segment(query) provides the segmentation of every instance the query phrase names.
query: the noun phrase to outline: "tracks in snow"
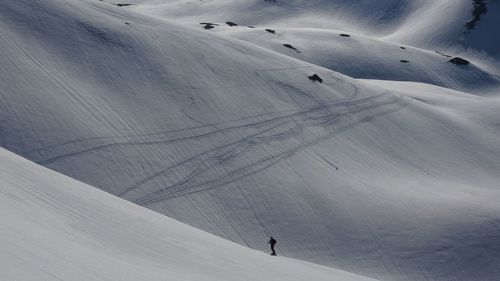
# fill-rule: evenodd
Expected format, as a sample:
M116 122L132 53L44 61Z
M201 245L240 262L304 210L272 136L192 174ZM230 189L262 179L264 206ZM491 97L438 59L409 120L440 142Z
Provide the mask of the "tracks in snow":
M409 100L388 92L367 98L358 98L356 86L353 93L348 99L332 103L324 103L302 110L279 112L245 118L220 124L212 124L185 129L162 132L151 134L93 138L72 141L58 145L50 146L31 151L32 156L52 155L36 162L45 166L70 157L77 157L92 153L98 155L110 149L126 149L126 147L133 147L142 153L149 153L154 146L173 146L192 141L203 144L199 151L192 150L181 160L170 161L166 159L161 165L154 166L157 170L124 188L118 195L141 205L148 206L169 199L222 186L259 172L291 156L297 152L348 129L373 119L402 109L407 106Z
M237 141L198 154L182 162L167 168L148 178L127 188L120 196L125 196L153 179L163 178L172 184L162 184L160 189L132 199L135 203L146 206L177 197L222 186L263 170L294 154L299 151L350 128L378 117L398 111L407 106L409 100L390 94L383 94L375 97L338 104L326 105L271 121L258 133L247 136ZM171 181L180 170L189 171L185 176L174 182Z
M297 109L293 110L278 111L221 123L208 124L189 128L146 134L101 137L73 140L58 144L35 149L27 152L28 156L39 164L50 166L59 161L67 161L71 158L90 159L105 157L110 150L125 155L131 151L138 153L145 159L156 159L149 169L144 169L135 176L136 181L122 187L116 194L138 204L148 206L169 199L222 186L259 172L293 155L297 152L348 129L370 120L402 109L408 104L408 100L388 92L365 98L359 98L359 89L355 84L330 74L323 85L315 85L316 87L341 88L343 93L349 93L347 97L331 102L321 98L326 96L310 94L301 89L312 84L300 85L291 73L292 69L270 69L256 71L256 76L267 84L274 96L285 104L292 104ZM46 73L50 75L37 61L21 48L17 48L29 61ZM14 47L18 46L12 38L7 37ZM64 88L63 84L54 77L54 82ZM73 93L73 89L65 88L68 92ZM329 80L334 81L332 85L327 84ZM180 155L174 155L176 151L181 151Z

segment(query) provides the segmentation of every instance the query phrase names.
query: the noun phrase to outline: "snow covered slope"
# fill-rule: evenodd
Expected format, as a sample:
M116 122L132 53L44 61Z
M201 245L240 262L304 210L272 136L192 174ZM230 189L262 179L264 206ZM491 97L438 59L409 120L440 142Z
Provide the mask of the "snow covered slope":
M179 0L130 0L126 3L135 3L128 8L148 14L166 18L173 18L188 22L210 21L222 23L229 21L251 26L285 28L315 28L351 32L431 50L436 49L457 51L465 46L481 51L499 59L500 40L494 36L494 31L500 23L500 3L494 0L382 0L378 1L366 0L354 1L346 0L248 0L243 1L231 0L205 0L201 1ZM474 2L483 2L486 7L486 12L481 14L473 29L464 36L465 25L474 18Z
M262 28L232 27L222 27L215 28L226 35L247 41L283 54L337 71L355 78L420 82L469 91L479 91L483 88L498 87L500 83L500 79L496 72L483 65L481 61L473 61L469 66L457 66L448 61L454 56L438 51L431 51L372 38L362 35L333 30L321 29L292 29L288 28L276 30L277 34L271 34Z
M473 66L476 75L469 93L424 84L357 80L311 63L214 32L175 23L133 12L134 6L122 7L99 1L45 1L0 1L0 145L33 161L114 194L212 233L264 252L269 234L279 239L279 254L331 266L385 280L492 280L500 274L499 244L500 193L499 98L496 90L484 91L496 83L477 62ZM429 80L462 87L463 72L452 70L435 62L439 75L429 76ZM430 61L436 56L413 48L409 52ZM400 46L376 40L379 50ZM321 84L307 78L315 72L324 80ZM412 73L427 73L416 67L408 66ZM374 39L358 40L358 44L371 43ZM351 63L361 65L368 56Z
M500 48L500 42L489 32L499 26L500 3L487 3L487 13L482 15L472 29L468 30L464 25L472 18L472 1L358 1L354 4L350 1L225 1L215 0L194 2L188 1L164 1L143 0L130 2L136 4L128 8L144 13L170 19L175 19L193 27L202 28L201 22L212 22L218 24L209 32L217 32L236 38L357 78L424 82L460 90L467 90L499 86L500 62L497 52ZM466 67L460 67L447 62L453 57L459 55L468 58L473 63ZM272 28L276 33L266 33L265 28ZM285 47L284 44L291 44L295 49Z
M39 166L3 149L0 149L0 254L0 279L22 281L45 280L85 281L116 280L124 281L149 280L208 280L250 280L314 280L365 281L374 280L333 269L282 257L272 257L221 239L120 199L72 179Z

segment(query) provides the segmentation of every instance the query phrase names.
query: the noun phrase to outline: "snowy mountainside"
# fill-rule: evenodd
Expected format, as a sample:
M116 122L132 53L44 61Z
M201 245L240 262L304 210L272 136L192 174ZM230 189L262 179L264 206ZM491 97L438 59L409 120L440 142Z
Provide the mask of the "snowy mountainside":
M450 87L456 90L426 84L355 79L326 68L337 68L336 62L328 63L313 43L311 61L278 53L271 47L232 38L233 34L202 29L197 21L178 17L165 19L138 13L142 5L118 6L107 2L87 0L77 1L48 0L40 2L7 0L0 2L0 107L0 145L39 164L176 219L251 248L266 252L266 242L270 234L279 238L278 254L343 269L382 280L492 280L499 275L498 249L500 212L498 205L500 175L499 118L497 113L500 106L494 73L482 67L482 61L473 61L473 86L463 82L468 79L458 66L430 62L441 57L429 51L408 46L422 64L385 64L386 78L403 79L414 74L422 81ZM362 70L368 56L365 48L356 48L362 54L356 59L347 52L340 66L348 69L350 60ZM400 45L364 36L357 44L374 44L380 52ZM193 5L224 3L215 0L194 2ZM324 81L320 83L307 78L315 73ZM308 41L294 30L289 36ZM424 67L436 68L436 74L430 76ZM246 6L254 1L233 1ZM397 73L407 67L408 73Z
M219 31L232 37L256 44L280 53L330 69L356 78L403 81L422 82L465 91L480 92L486 88L496 88L500 86L500 78L496 72L483 65L481 61L474 61L466 67L455 65L449 62L453 55L438 51L430 51L409 46L371 38L359 34L345 33L341 31L321 29L276 29L278 35L273 35L260 28L230 27L219 27Z
M494 0L391 0L376 1L366 0L353 2L348 0L297 0L291 1L271 0L255 0L237 1L215 0L192 1L184 0L130 0L126 3L134 3L129 8L144 13L170 19L174 18L187 22L197 22L201 20L222 23L229 21L239 23L244 26L267 26L271 28L313 28L333 30L341 30L430 50L436 49L444 51L459 51L465 46L484 51L498 60L500 41L492 33L499 23L500 3ZM487 11L481 14L473 30L464 36L467 23L474 19L476 2L484 3Z
M216 32L246 41L356 78L423 82L467 91L481 87L498 87L500 74L499 58L497 52L500 48L500 43L491 33L500 23L496 14L500 13L500 3L486 1L488 9L469 31L465 26L473 16L473 1L358 1L355 5L350 1L337 0L333 1L227 1L214 0L194 2L188 1L162 1L142 0L133 2L129 9L168 19L176 19L190 26L201 29L200 23L207 22L216 24L208 32ZM473 63L467 67L459 67L447 62L455 56L463 56ZM275 30L273 34L266 32L265 29Z
M91 280L196 280L305 280L311 278L318 280L364 281L375 280L329 268L281 257L275 258L227 241L130 203L77 181L39 166L8 151L0 148L0 230L0 241L1 279L22 281L41 280L64 280L68 281Z

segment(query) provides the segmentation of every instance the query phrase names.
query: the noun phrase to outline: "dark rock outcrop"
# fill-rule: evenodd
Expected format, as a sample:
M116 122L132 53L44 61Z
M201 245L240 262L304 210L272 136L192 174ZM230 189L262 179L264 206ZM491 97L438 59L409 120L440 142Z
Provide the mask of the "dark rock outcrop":
M473 0L473 7L472 14L473 18L466 23L465 26L468 30L473 30L477 24L481 19L481 16L487 13L488 10L486 2L483 0Z
M315 81L321 83L323 82L323 79L318 76L320 75L314 74L308 77L310 79L308 80Z
M454 57L456 58L452 58L449 62L457 65L466 65L470 64L470 62L464 59L459 57Z

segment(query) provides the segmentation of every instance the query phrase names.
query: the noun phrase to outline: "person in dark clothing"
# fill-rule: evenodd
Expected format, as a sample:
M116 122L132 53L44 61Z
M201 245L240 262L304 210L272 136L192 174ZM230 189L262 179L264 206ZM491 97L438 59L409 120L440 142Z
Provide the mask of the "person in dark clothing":
M271 236L269 242L267 243L271 245L270 246L272 251L271 255L275 256L277 255L275 250L275 246L277 242L277 240L276 240Z

